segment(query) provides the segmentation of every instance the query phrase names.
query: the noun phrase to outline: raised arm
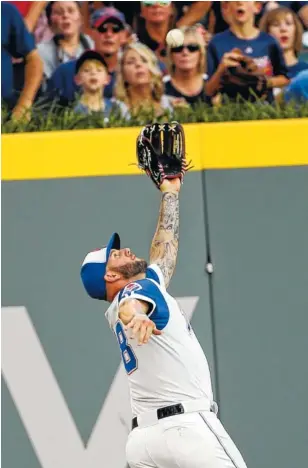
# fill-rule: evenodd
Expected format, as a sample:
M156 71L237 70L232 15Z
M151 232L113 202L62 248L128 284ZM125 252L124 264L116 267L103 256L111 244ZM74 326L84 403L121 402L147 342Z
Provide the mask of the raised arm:
M165 281L166 287L168 286L172 277L175 268L178 250L179 240L179 193L181 185L179 179L172 180L165 180L161 186L162 197L157 228L151 245L150 254L150 263L155 263L161 268Z

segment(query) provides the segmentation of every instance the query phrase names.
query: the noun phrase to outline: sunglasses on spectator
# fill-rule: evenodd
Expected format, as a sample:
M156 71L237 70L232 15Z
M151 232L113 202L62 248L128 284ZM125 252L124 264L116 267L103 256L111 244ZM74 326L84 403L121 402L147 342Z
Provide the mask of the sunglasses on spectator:
M116 34L123 30L123 29L124 28L119 25L115 24L111 26L106 24L102 24L104 25L99 26L97 30L101 33L106 33L111 27L112 32Z
M163 0L159 1L148 1L142 2L143 5L147 7L155 5L164 6L166 6L170 4L172 2L168 0L165 1Z
M171 50L172 53L180 53L185 49L192 53L200 50L200 45L198 44L190 44L186 45L183 45L175 47L172 47Z

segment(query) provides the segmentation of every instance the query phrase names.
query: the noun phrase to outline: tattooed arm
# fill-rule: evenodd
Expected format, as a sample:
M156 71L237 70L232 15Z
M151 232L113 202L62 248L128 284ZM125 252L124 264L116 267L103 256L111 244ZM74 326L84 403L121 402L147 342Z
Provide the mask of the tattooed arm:
M165 280L166 288L169 284L175 268L179 241L179 193L181 185L179 179L178 179L164 181L161 187L162 197L157 228L151 245L150 254L150 263L156 263L161 269Z

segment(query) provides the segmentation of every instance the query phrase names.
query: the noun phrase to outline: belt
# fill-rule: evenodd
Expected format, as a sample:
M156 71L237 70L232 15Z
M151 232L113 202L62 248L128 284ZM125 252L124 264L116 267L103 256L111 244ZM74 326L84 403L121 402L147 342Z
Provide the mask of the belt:
M143 426L144 427L156 424L160 420L168 417L186 413L196 412L203 411L209 411L213 412L217 415L218 408L216 402L210 403L208 399L200 399L196 400L193 400L168 406L144 413L143 413L137 417L134 417L132 421L132 429Z

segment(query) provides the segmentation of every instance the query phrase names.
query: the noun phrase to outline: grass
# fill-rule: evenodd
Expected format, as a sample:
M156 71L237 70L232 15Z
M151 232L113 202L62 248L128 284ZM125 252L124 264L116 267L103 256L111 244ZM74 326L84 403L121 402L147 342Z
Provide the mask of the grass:
M60 108L55 104L49 104L48 107L37 104L32 108L31 114L31 118L29 122L13 122L10 118L10 113L6 107L2 105L2 133L16 133L64 130L109 128L116 127L128 127L141 126L155 121L159 122L175 120L181 123L221 122L282 119L308 118L308 101L301 104L293 102L287 104L283 103L276 103L271 105L261 102L255 103L251 103L240 100L236 102L229 102L219 107L211 107L202 103L192 108L178 108L171 114L167 111L159 117L155 116L153 111L147 112L141 111L135 116L128 120L123 119L118 112L113 112L108 120L100 113L86 116L75 114L71 108Z

